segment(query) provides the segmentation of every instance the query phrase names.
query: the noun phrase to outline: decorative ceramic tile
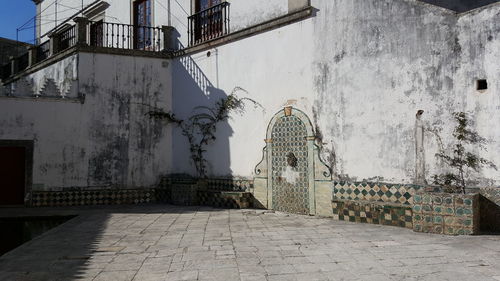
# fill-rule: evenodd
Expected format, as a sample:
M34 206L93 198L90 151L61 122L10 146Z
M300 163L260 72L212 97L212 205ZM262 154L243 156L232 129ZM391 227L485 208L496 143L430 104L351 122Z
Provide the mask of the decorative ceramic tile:
M272 186L273 210L302 214L309 214L309 188L308 165L307 133L305 125L297 116L282 116L274 125L272 132ZM289 179L284 175L288 173L293 174L293 180Z
M478 215L479 211L478 196L476 195L453 194L436 192L424 192L420 191L415 197L413 208L414 213L413 218L414 231L453 235L467 235L477 233L479 225L479 219Z
M207 184L208 190L215 191L229 191L250 192L253 190L253 181L247 179L239 178L211 178L207 180Z
M253 202L252 194L248 192L229 192L207 191L198 191L198 200L199 204L205 206L209 206L221 208L231 208L233 209L248 208L252 206L252 200Z
M153 189L124 189L120 190L92 190L70 191L34 191L32 194L32 206L37 207L75 206L94 205L132 204L151 203L156 201L155 190Z
M415 185L401 185L377 183L358 183L334 182L333 197L335 198L349 200L356 200L373 201L409 205L413 204L413 197L422 187ZM420 202L421 198L419 198Z
M411 206L385 205L382 203L374 202L334 199L332 203L333 215L334 219L355 222L377 224L413 228L412 211Z

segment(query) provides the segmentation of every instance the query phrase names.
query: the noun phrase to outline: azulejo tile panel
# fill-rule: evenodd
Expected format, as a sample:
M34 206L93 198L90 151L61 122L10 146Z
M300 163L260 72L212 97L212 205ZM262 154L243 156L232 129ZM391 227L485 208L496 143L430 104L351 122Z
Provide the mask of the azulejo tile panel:
M207 180L207 189L214 191L232 191L245 192L249 192L253 191L253 181L243 178L211 178Z
M199 190L211 191L214 197L213 201L205 199L200 203L213 202L209 206L228 207L232 207L237 206L241 208L247 208L248 204L252 205L252 198L249 192L253 190L253 181L242 178L217 178L205 180L201 186L198 181L191 178L172 178L166 177L161 179L160 183L157 188L133 189L74 190L64 191L33 191L31 195L31 205L35 207L51 207L74 206L99 205L136 204L161 202L164 203L174 203L180 205L196 205L200 201ZM234 192L247 195L239 195L238 200L221 199L229 196L220 194L225 192ZM222 204L221 201L241 202L237 204ZM250 204L244 200L249 200Z
M421 191L414 195L413 216L413 230L419 232L424 232L440 234L455 235L468 235L478 233L479 229L479 194L454 194L438 192L427 192Z
M163 178L160 184L157 193L162 196L161 202L170 203L176 205L181 205L190 206L195 205L210 206L224 208L250 208L253 204L253 195L248 191L253 190L253 181L242 178L215 178L198 180L191 178Z
M208 191L198 191L198 200L199 204L205 206L209 206L221 208L229 208L233 209L250 208L252 205L253 198L251 193L247 192L230 192Z
M305 124L297 116L291 115L280 117L274 125L272 132L272 201L273 209L275 210L300 214L309 214L309 192L308 161L307 132ZM288 179L287 174L294 175L293 180Z
M410 206L380 203L356 200L349 200L335 199L332 201L333 215L334 219L353 222L377 224L402 227L413 229L412 214L412 210Z
M410 205L413 203L413 196L423 187L416 185L410 185L378 183L358 183L338 182L334 182L333 195L334 198L346 200L358 200L380 202Z
M90 190L68 191L33 191L32 196L32 206L37 207L48 207L71 206L98 205L134 204L149 203L156 202L156 195L155 189L114 189L112 190Z

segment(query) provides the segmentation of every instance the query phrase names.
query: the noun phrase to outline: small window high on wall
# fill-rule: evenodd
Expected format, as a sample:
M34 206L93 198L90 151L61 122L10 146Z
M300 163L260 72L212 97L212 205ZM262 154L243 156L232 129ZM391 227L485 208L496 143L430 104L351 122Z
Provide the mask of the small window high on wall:
M152 11L151 0L136 0L133 5L133 13L134 37L134 44L135 49L146 49L152 45L152 36L150 27L152 26Z

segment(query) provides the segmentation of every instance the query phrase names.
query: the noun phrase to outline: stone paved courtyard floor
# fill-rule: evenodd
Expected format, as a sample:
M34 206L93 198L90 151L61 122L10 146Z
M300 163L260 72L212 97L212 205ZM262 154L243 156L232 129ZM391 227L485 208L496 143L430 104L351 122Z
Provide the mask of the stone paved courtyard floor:
M167 205L152 205L148 206L136 206L53 209L0 209L0 216L57 215L78 214L79 216L0 257L0 280L243 280L481 280L500 280L500 236L486 236L454 237L417 233L401 228L334 221L330 219L270 212L261 210L226 210L206 208L178 207Z

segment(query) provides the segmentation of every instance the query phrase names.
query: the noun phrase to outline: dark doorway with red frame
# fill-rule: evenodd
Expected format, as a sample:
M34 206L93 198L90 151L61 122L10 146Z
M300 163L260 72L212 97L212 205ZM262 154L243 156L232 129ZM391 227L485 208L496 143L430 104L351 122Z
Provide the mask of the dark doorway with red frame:
M25 196L27 189L31 182L32 158L33 141L12 141L0 141L0 206L19 206L25 204Z

